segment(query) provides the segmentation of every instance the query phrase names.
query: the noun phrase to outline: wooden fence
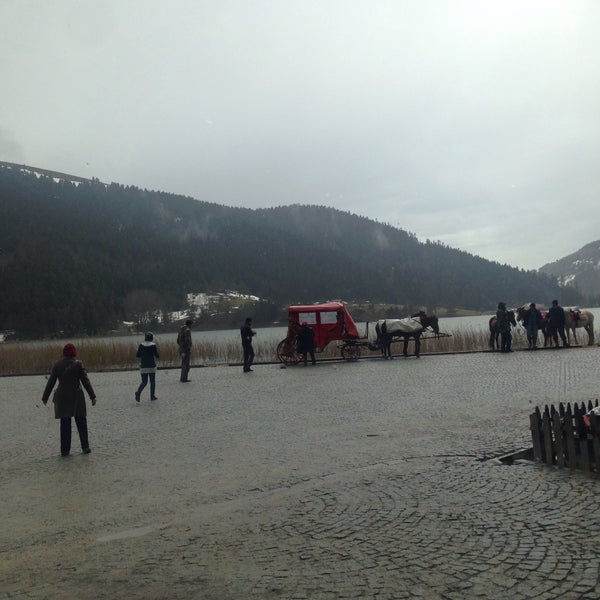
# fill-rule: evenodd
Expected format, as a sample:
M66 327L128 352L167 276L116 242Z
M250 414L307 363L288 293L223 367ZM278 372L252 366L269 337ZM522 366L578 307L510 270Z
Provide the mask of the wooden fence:
M530 416L530 424L534 457L536 461L556 466L582 470L588 472L594 471L600 476L600 416L592 415L584 417L589 411L598 406L598 398L593 405L591 399L587 405L574 403L572 407L570 403L564 404L560 403L557 410L553 405L545 407L542 414L538 406Z

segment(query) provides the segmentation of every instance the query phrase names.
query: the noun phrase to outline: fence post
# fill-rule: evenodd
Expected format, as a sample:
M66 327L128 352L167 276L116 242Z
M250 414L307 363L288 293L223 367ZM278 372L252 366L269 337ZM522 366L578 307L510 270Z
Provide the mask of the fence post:
M534 412L530 414L530 425L534 455L534 459L539 462L544 461L543 448L542 442L543 438L543 434L541 429L542 423L542 419L539 407L536 406Z
M600 416L594 414L590 415L591 429L594 467L596 475L600 476Z
M565 459L564 446L563 431L560 414L556 410L552 414L552 425L554 436L556 459L557 466L561 468L565 466Z
M550 465L554 464L554 452L552 440L552 431L549 407L546 404L544 411L542 419L542 429L544 437L544 442L545 460L546 464Z
M575 411L574 411L576 431L579 440L580 460L580 466L584 472L588 472L591 470L589 446L588 443L587 429L582 417L586 411L585 405L582 401L580 408L575 402Z
M573 426L573 417L570 403L568 403L565 414L564 427L566 441L567 459L567 464L571 469L575 469L577 465L577 460Z

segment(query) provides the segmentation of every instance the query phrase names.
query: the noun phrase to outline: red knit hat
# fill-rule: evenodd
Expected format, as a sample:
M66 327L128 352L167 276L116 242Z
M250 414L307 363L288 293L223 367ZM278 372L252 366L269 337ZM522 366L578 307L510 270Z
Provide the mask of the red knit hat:
M63 351L63 355L66 356L76 356L77 352L75 347L72 343L68 343L64 346Z

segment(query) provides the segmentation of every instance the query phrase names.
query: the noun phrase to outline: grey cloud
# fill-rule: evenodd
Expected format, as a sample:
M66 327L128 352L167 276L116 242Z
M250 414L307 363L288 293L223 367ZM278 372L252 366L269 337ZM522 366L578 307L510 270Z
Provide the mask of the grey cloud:
M332 1L246 2L242 0L203 1L85 2L58 0L50 4L10 0L0 5L0 14L7 31L0 48L14 59L1 63L5 130L14 133L20 147L1 147L7 161L16 153L28 163L109 181L185 194L209 201L252 208L294 203L325 204L396 225L424 239L435 239L494 260L534 269L597 238L592 222L599 222L596 195L600 182L595 156L600 155L600 132L596 114L600 99L600 80L593 76L600 49L597 33L600 5L590 1L567 3L524 0L495 3L465 0L448 3L431 0ZM540 215L549 215L541 227Z

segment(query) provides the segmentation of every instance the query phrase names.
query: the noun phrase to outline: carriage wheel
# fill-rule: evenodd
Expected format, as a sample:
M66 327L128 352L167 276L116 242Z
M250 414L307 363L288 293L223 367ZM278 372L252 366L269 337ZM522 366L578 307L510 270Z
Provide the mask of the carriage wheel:
M286 338L279 343L277 347L277 356L280 361L285 365L295 365L299 362L300 358L295 348L294 343Z
M359 359L361 355L361 348L356 344L346 344L341 347L341 354L344 359L348 361L355 361Z

